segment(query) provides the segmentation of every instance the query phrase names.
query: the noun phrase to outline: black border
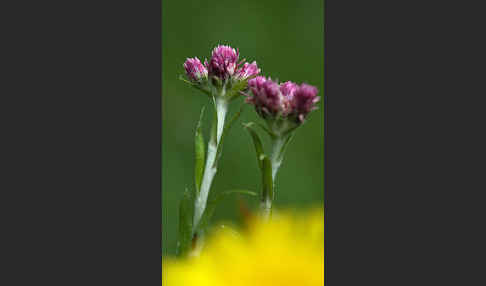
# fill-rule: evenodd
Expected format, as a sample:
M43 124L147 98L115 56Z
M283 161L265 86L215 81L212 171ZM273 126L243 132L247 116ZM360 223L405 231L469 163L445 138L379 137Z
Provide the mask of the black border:
M2 150L6 151L1 160L3 170L0 189L2 193L2 214L10 222L2 225L2 237L6 247L1 254L6 266L2 273L0 285L26 285L37 284L64 285L161 285L160 232L161 214L161 1L87 1L8 2L1 10L8 16L4 19L7 32L2 34L2 42L7 50L2 65L6 72L2 82L2 97L8 101L1 106L7 109L2 115L9 128L2 128Z
M327 141L328 119L328 105L327 72L327 51L326 47L327 39L327 0L323 0L324 2L324 19L323 23L324 29L324 46L324 88L323 92L324 106L324 163L324 222L324 279L324 285L328 285L327 267L329 259L328 260L327 241L327 217L328 201L327 166Z

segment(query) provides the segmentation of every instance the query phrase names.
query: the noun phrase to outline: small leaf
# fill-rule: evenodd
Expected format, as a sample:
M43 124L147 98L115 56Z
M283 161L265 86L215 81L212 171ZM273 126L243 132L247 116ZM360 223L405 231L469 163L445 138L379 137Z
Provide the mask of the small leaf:
M253 127L251 127L255 124L252 122L248 123L243 125L250 134L253 140L254 145L256 153L258 164L261 170L264 170L262 169L263 167L262 162L260 159L261 156L264 155L263 150L263 146L260 139L258 135L255 131Z
M216 156L216 160L214 162L213 167L216 166L217 162L218 162L221 155L223 140L226 136L232 126L237 120L243 111L244 105L241 105L241 106L238 112L226 123L222 133L221 138L219 144L217 148Z
M206 87L208 85L203 83L205 83L206 82L198 83L192 82L184 78L183 75L179 75L179 80L180 80L184 82L201 91L209 96L211 95L211 91Z
M228 100L233 100L237 98L240 94L240 91L242 91L246 89L247 87L248 79L244 80L238 81L237 82L233 84L231 88L227 93L226 96L230 99Z
M263 191L262 195L263 199L268 198L272 201L274 197L273 186L272 171L272 167L270 159L265 155L264 154L261 158L262 164L262 181Z
M193 193L186 189L183 194L183 197L180 203L179 212L179 239L177 253L179 256L183 256L187 254L191 250L192 244L192 229L194 210L194 198Z
M242 91L243 91L247 90L248 86L248 81L258 76L259 75L254 75L242 80L238 81L232 85L231 89L230 90L227 94L227 96L229 99L231 101L239 97L242 93Z
M195 185L197 193L199 193L201 183L203 175L204 170L205 156L205 148L204 137L201 130L202 120L205 108L204 106L201 110L199 121L198 121L195 134Z
M183 75L179 75L179 80L180 80L190 85L194 85L194 83L186 79L185 79Z
M255 196L257 197L258 195L257 193L252 191L240 189L235 189L237 190L232 190L226 191L219 193L212 199L207 202L206 208L199 223L199 224L196 229L196 232L200 232L205 230L209 224L211 218L214 213L215 210L218 203L223 199L227 197L232 194L242 194L246 195Z

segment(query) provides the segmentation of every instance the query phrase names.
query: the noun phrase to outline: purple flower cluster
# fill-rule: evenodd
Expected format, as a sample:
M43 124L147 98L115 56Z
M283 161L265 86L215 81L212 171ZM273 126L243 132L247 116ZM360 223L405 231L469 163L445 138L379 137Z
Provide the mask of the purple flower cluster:
M279 84L262 76L259 76L248 81L248 85L252 95L248 95L247 101L255 106L256 111L265 119L269 114L273 119L277 116L295 118L298 123L302 123L308 114L313 110L317 108L315 105L320 99L317 95L318 91L316 87L304 83L299 85L289 81Z
M213 49L211 57L209 61L205 60L204 65L196 58L188 58L184 64L184 67L189 80L198 82L210 76L218 77L223 82L232 78L236 80L244 80L248 78L259 74L260 70L255 62L250 64L243 60L238 63L239 57L239 51L228 46L220 45Z
M280 84L262 76L257 76L261 71L258 67L256 62L248 63L244 59L239 62L239 51L229 46L219 45L213 49L209 63L206 59L203 65L197 57L193 58L189 58L185 61L184 66L187 75L190 80L207 91L210 84L214 84L218 82L223 84L230 83L230 87L236 82L244 81L251 78L248 82L248 89L252 92L247 97L247 102L253 104L259 115L265 118L288 118L297 123L302 123L310 112L318 107L315 106L320 99L317 95L318 91L316 87L304 83L300 85L289 81ZM238 94L243 90L235 90L230 94ZM213 79L217 79L208 82L208 79ZM237 89L241 89L238 85Z

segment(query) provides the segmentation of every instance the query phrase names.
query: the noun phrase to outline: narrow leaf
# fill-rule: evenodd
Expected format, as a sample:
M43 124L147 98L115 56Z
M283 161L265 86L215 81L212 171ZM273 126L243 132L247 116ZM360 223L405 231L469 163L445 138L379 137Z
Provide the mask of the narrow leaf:
M269 197L272 201L274 197L272 173L272 167L270 159L266 156L264 154L261 158L262 164L262 181L263 191L262 195L264 199Z
M190 81L184 78L183 75L179 75L179 80L180 80L190 85L194 85L195 84Z
M179 75L179 80L180 80L184 82L201 91L209 96L211 95L211 93L210 91L203 82L203 84L197 83L192 82L184 78L183 75Z
M227 94L228 97L230 101L231 101L239 97L242 93L242 91L248 90L247 89L249 80L254 78L258 76L257 75L253 75L244 80L238 81L237 83L233 84L231 89Z
M179 239L178 248L177 252L179 256L183 256L187 254L190 250L192 246L192 229L194 209L194 198L192 194L187 188L183 194L183 197L180 203L179 212Z
M204 106L201 110L199 121L198 121L195 134L195 184L197 193L199 193L201 183L203 175L204 170L205 158L205 146L204 139L201 128L203 115L205 109Z
M264 155L263 150L263 146L260 139L258 135L252 126L255 124L252 122L248 123L243 125L250 134L253 140L254 145L256 153L258 164L261 170L264 170L262 169L263 167L262 162L260 159L261 156Z
M234 84L231 88L227 94L227 97L231 100L235 99L240 95L240 91L242 91L246 89L247 87L248 79L240 81L239 81Z

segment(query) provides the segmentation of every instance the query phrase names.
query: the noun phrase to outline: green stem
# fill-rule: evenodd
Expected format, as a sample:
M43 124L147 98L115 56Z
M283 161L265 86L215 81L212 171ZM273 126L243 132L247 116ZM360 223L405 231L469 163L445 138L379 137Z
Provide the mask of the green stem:
M281 165L283 157L282 154L282 150L285 144L285 138L282 136L278 136L272 139L272 151L270 159L271 160L272 182L272 187L273 189L271 193L264 193L262 199L260 206L262 215L264 219L270 219L272 212L272 206L275 192L276 182L276 176L279 169Z
M217 158L217 151L220 143L224 128L225 120L228 108L228 101L224 98L224 94L215 96L215 104L217 119L216 132L211 132L211 137L208 145L206 162L200 189L200 191L195 201L195 207L193 223L193 231L194 233L199 223L206 208L207 201L213 179L217 171L217 166L216 162Z

